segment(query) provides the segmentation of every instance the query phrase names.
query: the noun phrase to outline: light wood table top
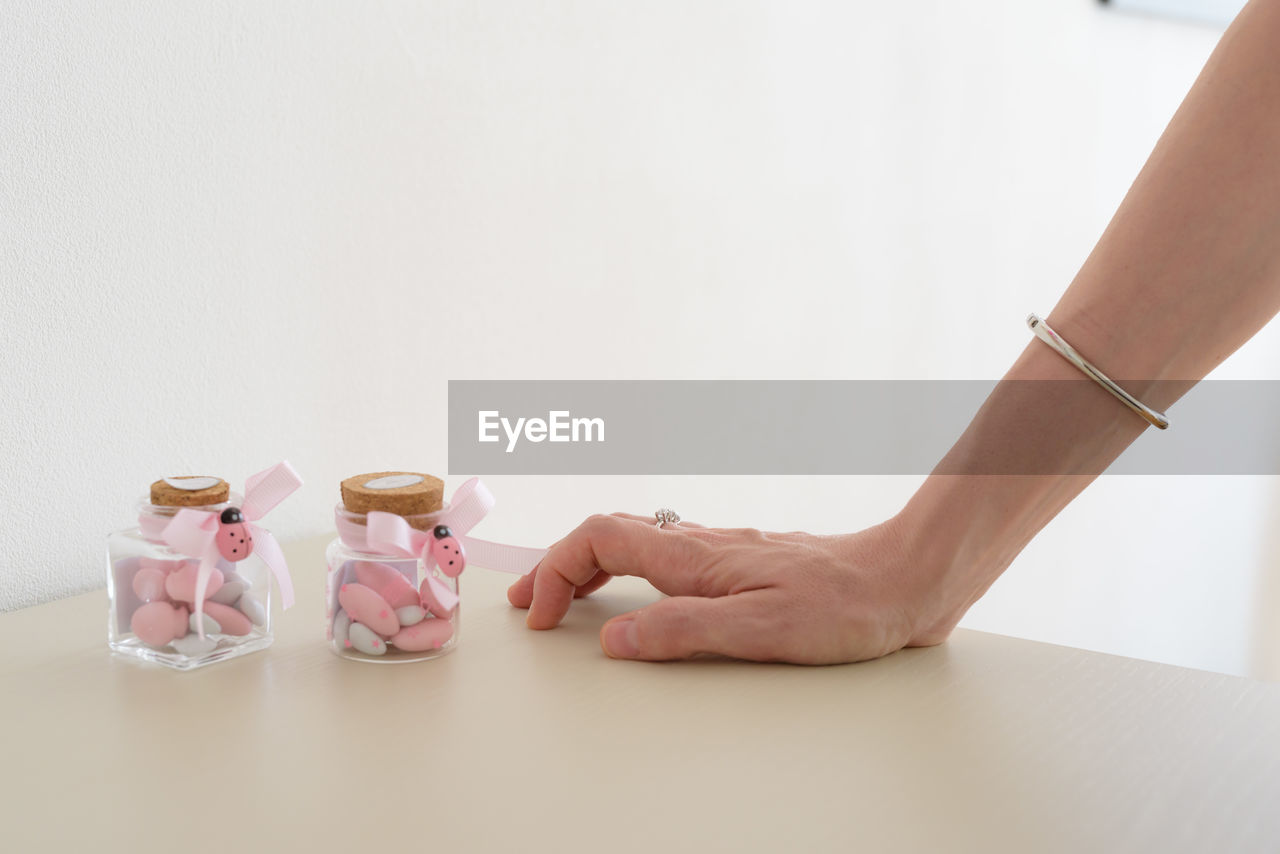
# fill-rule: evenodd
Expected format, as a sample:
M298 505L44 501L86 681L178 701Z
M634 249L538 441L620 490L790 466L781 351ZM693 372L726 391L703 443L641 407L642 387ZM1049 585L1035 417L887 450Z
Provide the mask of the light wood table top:
M968 631L939 648L905 651L873 663L815 668L708 660L660 665L608 660L595 639L602 621L656 597L643 582L622 578L574 606L564 627L532 633L502 594L510 578L473 568L464 575L460 645L441 660L390 667L336 658L323 643L323 541L311 540L287 548L300 604L275 618L276 642L270 650L184 673L109 655L105 640L105 593L98 592L0 616L0 686L0 849L7 851L325 852L550 851L1280 851L1280 686Z

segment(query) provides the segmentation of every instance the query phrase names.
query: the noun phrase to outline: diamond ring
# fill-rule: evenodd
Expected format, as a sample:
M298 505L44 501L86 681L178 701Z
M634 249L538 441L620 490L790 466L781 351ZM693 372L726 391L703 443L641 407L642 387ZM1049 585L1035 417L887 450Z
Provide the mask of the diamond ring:
M678 525L682 518L674 511L667 508L661 508L655 511L656 527L661 528L665 524Z

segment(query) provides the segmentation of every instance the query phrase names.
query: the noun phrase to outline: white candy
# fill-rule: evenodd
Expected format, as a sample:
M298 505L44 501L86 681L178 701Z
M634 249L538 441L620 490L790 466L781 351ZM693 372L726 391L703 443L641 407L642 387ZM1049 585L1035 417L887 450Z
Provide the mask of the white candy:
M426 616L426 612L421 606L414 605L396 609L395 614L399 623L403 627L414 625L422 621Z
M248 580L233 569L227 569L222 569L224 579L224 583L238 582L244 585L246 589L251 586Z
M248 586L241 578L236 580L224 581L224 583L208 600L227 605L234 605L239 598L248 590Z
M352 645L357 650L365 654L378 656L386 653L386 643L374 632L362 623L351 622L348 632Z
M351 624L350 618L343 609L339 609L334 619L332 635L333 635L333 640L339 649L346 648L347 642L349 638L349 628Z
M265 609L262 604L249 593L244 593L236 602L235 607L247 616L254 625L260 627L265 624L267 615Z
M200 656L213 650L219 642L208 635L202 641L194 631L181 638L174 639L171 643L172 647L180 654L190 657Z
M204 633L207 635L222 632L222 627L218 622L207 614L202 614L204 627ZM190 615L188 620L190 632L198 635L199 629L199 622L197 618L197 614L193 612Z

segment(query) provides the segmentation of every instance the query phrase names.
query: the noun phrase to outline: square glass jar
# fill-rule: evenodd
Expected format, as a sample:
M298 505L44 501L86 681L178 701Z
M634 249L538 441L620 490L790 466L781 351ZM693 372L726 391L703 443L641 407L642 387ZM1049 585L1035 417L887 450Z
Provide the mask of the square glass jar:
M220 558L209 579L203 610L205 637L199 638L194 612L194 589L199 561L168 546L163 539L163 530L182 507L153 504L144 499L138 504L138 526L111 533L107 538L108 642L112 651L184 671L263 649L272 644L270 571L254 553L236 563ZM239 504L239 496L230 494L227 501L190 507L218 514Z

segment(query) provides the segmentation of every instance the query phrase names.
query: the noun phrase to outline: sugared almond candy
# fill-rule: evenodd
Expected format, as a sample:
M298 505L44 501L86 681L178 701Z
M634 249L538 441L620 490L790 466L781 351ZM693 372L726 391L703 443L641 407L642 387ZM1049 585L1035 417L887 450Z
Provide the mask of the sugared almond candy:
M349 583L341 586L339 593L339 602L354 622L363 624L381 636L387 637L399 631L399 624L390 604L371 588L359 583Z
M420 622L401 630L390 639L390 643L399 649L407 651L425 651L433 648L438 649L453 636L453 626L451 621L444 619L432 619Z
M227 584L237 581L245 585L246 588L251 587L250 582L243 576L233 569L222 570L224 578L224 583Z
M349 638L349 629L351 622L350 618L343 609L339 609L335 615L331 630L331 638L339 649L350 647L351 645Z
M251 620L235 608L215 602L206 601L203 607L206 614L218 623L222 633L235 636L241 636L249 634L252 628Z
M198 636L200 623L203 622L205 636L206 635L217 633L221 633L222 629L219 623L211 616L206 611L202 616L202 620L198 620L196 612L191 613L188 622L190 632L197 633Z
M440 581L429 575L423 578L419 591L421 607L428 610L437 617L446 618L450 616L457 604L457 597ZM453 601L447 601L441 597L448 597Z
M360 561L355 564L356 577L359 583L368 587L379 594L394 610L419 603L419 596L412 583L401 573L387 564L367 561Z
M252 594L245 592L235 603L235 608L249 618L253 625L261 627L265 625L267 616L264 606Z
M351 645L360 652L370 655L382 655L386 653L386 642L365 625L357 622L352 622L349 627L348 632Z
M132 632L144 643L150 646L159 648L168 644L173 640L186 634L188 620L186 609L164 602L157 601L141 605L132 615L130 625Z
M144 602L157 601L163 601L169 599L165 587L165 574L162 570L155 568L145 568L139 570L134 576L132 582L132 588L135 594Z
M188 561L185 566L169 575L165 581L165 587L168 594L172 599L190 603L194 603L197 576L199 565L198 561ZM222 572L216 568L211 571L205 593L207 599L217 592L223 585L224 579Z
M408 606L396 609L395 614L401 628L415 625L426 618L427 612L419 605L415 604Z
M223 584L214 594L208 595L206 599L223 604L234 606L239 599L248 589L248 585L241 579L224 579Z
M143 569L157 569L166 575L182 567L186 561L185 559L162 559L146 557L139 557L139 566Z
M170 645L180 654L190 657L196 657L206 654L217 647L218 641L207 635L202 641L197 633L189 633L185 637L174 639Z

